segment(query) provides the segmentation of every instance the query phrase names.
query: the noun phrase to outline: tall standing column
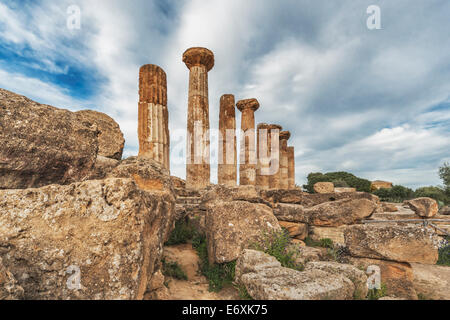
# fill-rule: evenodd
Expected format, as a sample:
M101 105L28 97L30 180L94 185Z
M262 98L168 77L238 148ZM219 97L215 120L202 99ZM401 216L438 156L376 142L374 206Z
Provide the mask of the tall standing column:
M254 113L259 107L259 102L255 99L245 99L247 100L242 100L237 103L237 108L242 112L241 127L242 130L241 135L240 172L240 185L256 185L256 166L257 162L255 140L255 120Z
M236 186L237 180L237 173L236 130L235 105L235 95L227 94L221 97L220 102L219 127L219 143L218 148L219 152L218 177L218 183L231 187Z
M279 189L280 179L280 173L279 175L280 169L280 143L279 136L282 129L280 125L273 124L269 126L269 143L271 147L271 161L270 166L273 173L269 177L269 185L270 189Z
M294 147L292 146L287 148L288 156L288 189L295 189L295 154Z
M269 173L271 154L271 148L270 143L269 130L270 126L265 123L260 123L257 127L257 145L258 161L257 168L256 185L263 189L267 190L270 186L269 181Z
M139 157L152 159L162 164L165 168L170 169L169 152L168 150L170 142L168 123L167 94L167 81L165 72L158 66L149 64L141 67L139 74L139 96L138 121Z
M289 131L282 131L280 134L280 177L279 188L282 189L287 189L289 188L288 177L288 149L287 151L288 145L288 141L291 135Z
M210 146L209 127L210 129L209 116L208 83L208 72L214 67L214 55L209 49L196 47L188 49L183 55L183 61L190 71L189 86L188 108L187 131L186 188L192 190L199 190L207 187L210 183Z

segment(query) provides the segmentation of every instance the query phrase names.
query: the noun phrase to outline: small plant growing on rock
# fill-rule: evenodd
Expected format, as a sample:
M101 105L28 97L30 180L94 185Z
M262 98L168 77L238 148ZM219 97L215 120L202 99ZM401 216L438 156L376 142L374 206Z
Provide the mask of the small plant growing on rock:
M162 261L162 272L164 276L170 277L181 280L188 280L188 278L186 274L181 267L177 262L167 262L164 258Z
M387 288L385 284L383 283L381 283L381 288L379 289L371 289L368 291L367 300L378 300L383 297L387 296Z
M437 262L438 265L449 266L450 266L450 236L447 236L441 243L439 246L439 258Z
M169 240L164 244L168 246L188 243L188 241L192 239L195 235L196 234L196 230L191 226L183 219L182 220L176 221L174 230L172 232L169 239Z
M264 231L262 237L262 241L251 244L250 248L264 252L276 258L280 262L283 267L285 267L300 271L304 271L304 267L301 263L295 262L299 251L298 245L292 244L291 239L288 232L284 230L280 231Z
M208 258L206 236L197 234L193 239L192 244L198 255L200 259L199 266L200 272L208 279L209 283L209 290L215 292L222 290L225 286L230 285L233 283L235 276L235 271L236 261L231 262L223 264L210 264Z

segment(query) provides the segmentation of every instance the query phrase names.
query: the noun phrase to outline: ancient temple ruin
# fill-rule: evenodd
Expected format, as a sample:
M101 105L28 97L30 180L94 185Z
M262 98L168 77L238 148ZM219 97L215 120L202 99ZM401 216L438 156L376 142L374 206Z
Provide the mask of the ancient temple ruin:
M281 125L260 123L255 130L255 112L261 107L257 99L246 99L236 102L233 94L224 94L220 99L218 151L218 183L230 187L238 185L237 167L238 163L236 124L236 107L241 113L241 120L239 164L239 185L250 185L265 189L295 189L295 164L294 147L288 147L290 132L282 131ZM189 81L186 153L186 190L201 190L210 185L210 132L208 81L208 73L214 66L214 53L205 48L195 47L187 50L183 55L183 61L189 69ZM170 140L168 124L167 91L167 81L165 72L158 66L149 64L141 67L139 74L139 112L138 119L139 157L155 160L170 170Z

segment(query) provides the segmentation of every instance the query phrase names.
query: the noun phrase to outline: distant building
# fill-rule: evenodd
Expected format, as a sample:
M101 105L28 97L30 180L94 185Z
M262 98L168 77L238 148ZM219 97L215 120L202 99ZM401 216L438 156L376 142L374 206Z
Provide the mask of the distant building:
M387 189L391 189L393 187L393 183L390 182L377 180L378 181L373 181L371 185L371 189L374 190L378 190L383 188Z

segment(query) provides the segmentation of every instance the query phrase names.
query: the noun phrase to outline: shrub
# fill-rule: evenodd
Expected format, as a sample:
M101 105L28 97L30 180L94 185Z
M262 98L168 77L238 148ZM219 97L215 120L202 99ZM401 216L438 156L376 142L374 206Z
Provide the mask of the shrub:
M355 188L357 191L370 192L371 185L371 181L365 179L359 178L354 175L350 173L344 172L333 172L324 174L320 173L310 173L307 178L308 178L308 184L303 186L307 191L314 194L314 184L318 182L331 182L339 184L334 186L350 187Z
M415 195L413 190L403 186L397 185L390 189L387 189L383 188L375 191L372 193L379 197L381 201L397 202L402 202L405 200L409 200L415 198Z
M368 292L367 299L370 300L377 300L387 295L387 288L385 284L383 283L381 283L381 288L379 289L370 289Z
M223 264L209 264L207 246L206 237L202 235L197 234L193 240L193 246L196 250L200 259L199 266L200 272L208 279L209 283L209 290L214 292L218 292L224 287L233 283L235 276L235 271L236 261L231 262Z
M450 266L450 236L447 236L442 242L439 247L439 257L437 263L438 265L449 266Z
M446 194L446 190L440 187L430 186L428 187L424 187L420 188L415 191L414 196L415 198L424 197L428 197L434 199L439 203L443 204L447 204L450 203L450 197Z
M250 246L253 249L264 252L276 258L280 262L282 266L300 271L304 270L304 266L301 264L296 262L296 258L298 253L298 247L297 247L291 243L291 239L288 232L284 230L280 231L268 231L263 232L262 239L260 242L254 243Z
M186 222L187 221L183 219L181 220L180 220L175 223L175 227L165 245L169 246L173 245L182 244L188 243L195 235L196 234L196 230Z
M186 274L182 269L177 262L167 262L164 258L162 261L162 272L164 276L166 276L181 280L188 280L188 278Z

